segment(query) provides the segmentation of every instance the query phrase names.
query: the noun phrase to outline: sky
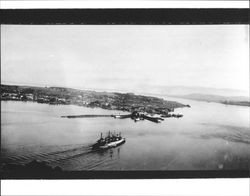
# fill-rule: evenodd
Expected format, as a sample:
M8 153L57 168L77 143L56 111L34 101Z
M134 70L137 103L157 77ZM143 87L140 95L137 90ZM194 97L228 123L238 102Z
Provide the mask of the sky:
M249 91L249 25L97 25L1 25L1 83L10 84L19 84L43 86L61 86L85 89L134 89L149 85L164 86L193 86L235 89Z

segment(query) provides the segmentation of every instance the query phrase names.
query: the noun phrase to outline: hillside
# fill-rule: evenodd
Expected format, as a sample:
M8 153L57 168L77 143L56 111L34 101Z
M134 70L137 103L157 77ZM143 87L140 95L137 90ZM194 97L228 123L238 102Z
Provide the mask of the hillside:
M132 93L101 92L92 91L86 90L81 90L69 88L57 87L39 87L25 86L1 85L1 100L29 101L32 101L40 103L57 104L70 104L89 107L99 107L104 109L117 110L127 111L131 112L134 111L145 112L153 114L166 114L170 111L174 111L174 108L183 107L187 106L180 103L172 101L168 101L157 97L149 96L136 95Z

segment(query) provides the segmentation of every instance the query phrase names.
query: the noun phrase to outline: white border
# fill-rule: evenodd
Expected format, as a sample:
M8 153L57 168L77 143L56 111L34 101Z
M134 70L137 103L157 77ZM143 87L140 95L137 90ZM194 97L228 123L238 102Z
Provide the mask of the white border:
M2 0L4 1L0 1L0 5L1 9L22 9L51 8L62 8L66 9L73 8L249 8L249 2L245 0L241 1L196 1L170 1L158 0L154 1L150 0L149 1L135 0L126 1L120 0L116 0L108 1L104 0L100 1L96 0L91 1L87 0L79 1L75 0L69 1L41 1L33 0L35 1L28 0L30 1L24 1L20 0L12 1L8 0L6 1Z
M123 196L127 195L146 196L162 196L164 195L179 196L183 195L188 196L249 196L249 179L203 179L161 180L3 180L2 183L1 195L56 195L98 195Z
M163 196L161 195L182 196L202 196L250 196L250 179L195 179L189 180L185 179L177 180L171 180L166 180L20 180L1 180L1 195L74 195L135 195L139 196L143 195L147 196L152 195ZM249 8L249 1L119 1L89 1L84 1L0 1L0 9L21 9L44 8Z

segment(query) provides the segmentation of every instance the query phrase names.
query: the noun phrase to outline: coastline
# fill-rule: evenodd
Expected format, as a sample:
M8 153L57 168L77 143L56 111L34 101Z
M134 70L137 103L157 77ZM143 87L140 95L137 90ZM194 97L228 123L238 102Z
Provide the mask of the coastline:
M173 101L168 101L161 98L154 97L152 96L136 95L132 93L103 92L99 92L86 90L80 90L67 88L55 87L33 87L23 86L1 85L1 101L30 101L40 103L55 105L74 105L95 108L100 108L110 110L116 110L130 112L136 111L140 112L144 112L150 114L155 114L166 115L170 112L174 111L175 108L190 107L189 105L185 105L181 103Z

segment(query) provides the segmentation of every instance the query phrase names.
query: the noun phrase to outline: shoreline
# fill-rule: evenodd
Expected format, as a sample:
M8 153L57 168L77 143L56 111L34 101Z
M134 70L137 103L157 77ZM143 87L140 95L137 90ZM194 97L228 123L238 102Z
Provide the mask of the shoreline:
M190 105L185 105L181 103L174 101L169 101L162 98L154 97L152 96L136 95L132 93L119 93L115 92L111 93L107 92L100 92L84 90L71 89L67 88L55 87L36 87L1 85L1 101L12 101L33 102L54 105L71 105L82 106L90 108L100 108L108 110L116 110L130 113L135 111L140 112L151 114L167 115L169 112L173 112L175 108L190 107Z

